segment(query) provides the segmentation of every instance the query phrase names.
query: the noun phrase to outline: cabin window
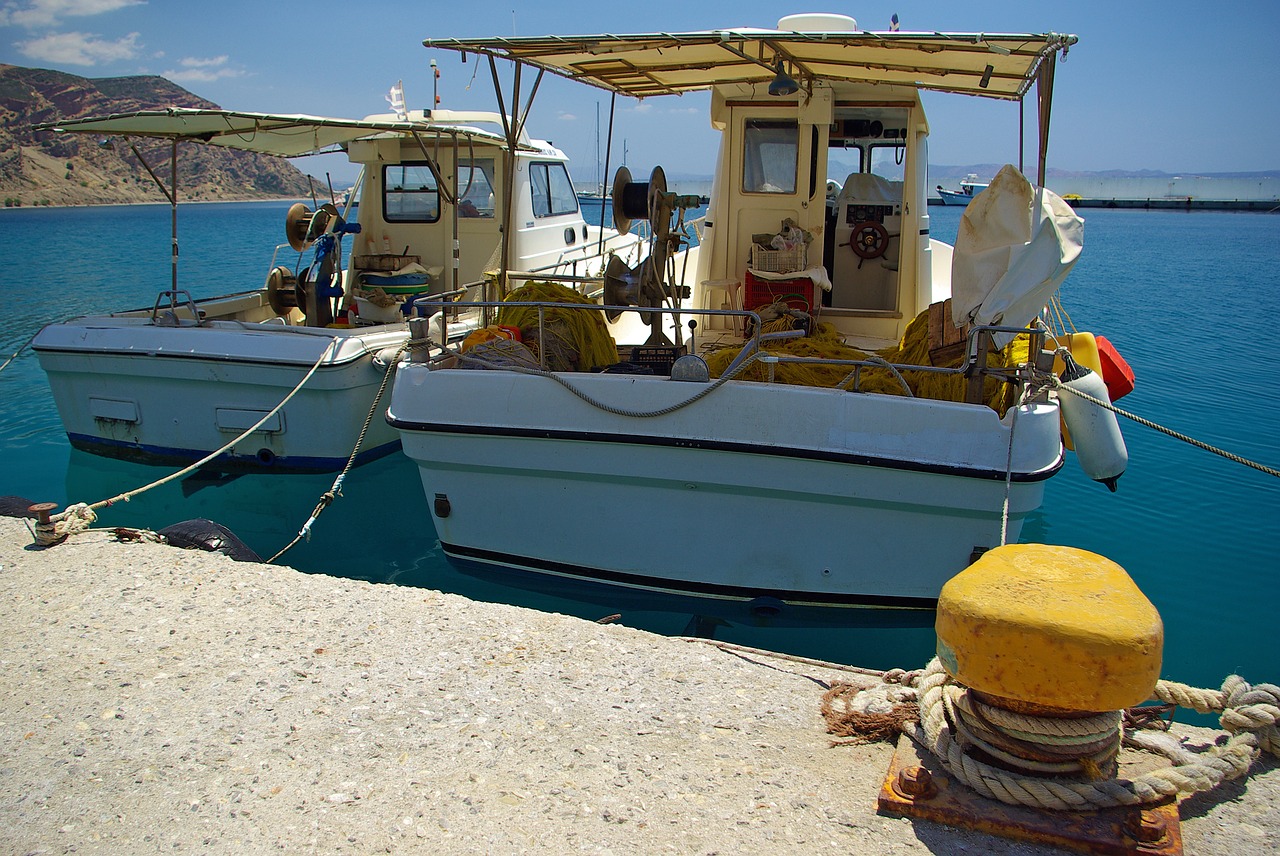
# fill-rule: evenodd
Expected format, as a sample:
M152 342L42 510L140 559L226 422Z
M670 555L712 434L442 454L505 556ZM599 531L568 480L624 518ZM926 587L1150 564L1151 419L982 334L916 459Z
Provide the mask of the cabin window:
M905 145L873 145L870 149L870 171L874 174L893 181L900 181L904 180L905 154Z
M383 166L383 213L385 222L436 222L439 218L439 196L435 177L426 163L408 163Z
M494 179L495 171L494 160L490 158L462 162L459 167L457 191L460 196L459 207L459 215L463 217L492 219L495 215L495 206Z
M531 181L533 210L535 217L543 217L576 213L578 209L577 197L565 167L563 163L535 163L530 165L529 172Z
M747 120L744 128L743 191L751 193L795 194L797 185L799 134L799 126L795 121Z

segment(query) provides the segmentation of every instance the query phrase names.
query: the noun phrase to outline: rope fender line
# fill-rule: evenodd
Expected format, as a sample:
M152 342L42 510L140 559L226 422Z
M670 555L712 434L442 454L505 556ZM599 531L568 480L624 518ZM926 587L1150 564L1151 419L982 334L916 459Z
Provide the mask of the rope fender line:
M1280 470L1259 463L1206 443L1119 408L1113 404L1068 386L1055 374L1050 374L1048 382L1049 386L1060 391L1064 391L1140 424L1158 431L1179 440L1230 460L1276 477L1280 477Z
M722 376L682 402L651 411L637 411L619 407L600 401L584 391L577 388L559 374L554 372L514 365L503 366L504 370L533 376L544 377L556 382L568 391L592 407L617 415L638 418L653 418L669 414L689 406L704 398L738 376L748 367L764 355L763 351L756 351L742 362L733 372ZM460 359L482 362L463 354Z
M248 437L282 409L305 385L331 355L342 340L335 336L296 386L274 407L253 425L221 447L192 464L169 475L138 488L92 504L74 503L61 512L51 515L49 524L37 524L35 532L36 543L43 548L60 543L72 534L88 530L97 519L96 511L122 501L128 502L135 497L186 475L223 454Z
M1086 780L1025 775L982 762L968 753L970 739L959 726L955 711L958 698L971 705L974 701L967 688L953 681L936 658L922 672L887 671L881 683L915 688L919 707L919 720L902 730L937 757L950 774L981 795L1009 804L1056 810L1082 810L1148 805L1211 789L1226 781L1245 776L1263 751L1280 758L1280 686L1273 684L1250 685L1239 676L1228 676L1220 690L1200 689L1169 681L1158 681L1151 698L1204 713L1218 713L1228 739L1202 752L1195 752L1164 736L1127 727L1121 732L1123 745L1163 755L1173 764L1135 777ZM1099 717L1118 717L1120 712L1104 713L1082 720L1064 720L1067 731L1106 725ZM1045 719L1000 710L1001 719L1031 732L1031 722L1043 723ZM1093 774L1089 759L1080 760L1086 777Z

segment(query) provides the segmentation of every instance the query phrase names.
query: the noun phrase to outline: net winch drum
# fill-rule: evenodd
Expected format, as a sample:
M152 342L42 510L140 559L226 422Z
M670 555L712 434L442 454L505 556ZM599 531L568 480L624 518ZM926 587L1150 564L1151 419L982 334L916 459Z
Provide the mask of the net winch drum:
M341 220L337 207L330 203L324 203L314 213L303 203L299 202L291 206L286 215L285 233L290 247L300 253L310 248L319 237L327 231L331 221L337 219L340 224Z

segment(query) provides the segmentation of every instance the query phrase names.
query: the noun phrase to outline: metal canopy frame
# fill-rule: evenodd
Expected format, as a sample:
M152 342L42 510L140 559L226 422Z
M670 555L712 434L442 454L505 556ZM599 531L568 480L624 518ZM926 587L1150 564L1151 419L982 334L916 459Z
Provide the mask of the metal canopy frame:
M1030 89L1045 59L1070 48L1078 40L1075 35L1045 34L806 32L748 29L729 29L688 33L441 39L424 39L424 46L512 60L613 92L639 98L704 90L718 85L766 83L775 77L777 61L784 61L797 79L904 85L924 89L1019 101Z

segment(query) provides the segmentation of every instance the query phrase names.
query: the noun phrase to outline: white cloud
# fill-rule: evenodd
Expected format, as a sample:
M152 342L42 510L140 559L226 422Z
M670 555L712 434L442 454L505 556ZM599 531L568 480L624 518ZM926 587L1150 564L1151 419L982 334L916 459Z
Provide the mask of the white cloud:
M222 79L243 76L243 71L226 65L229 59L225 54L215 57L207 58L189 57L179 60L180 68L163 71L161 76L178 83L206 83Z
M65 18L93 16L116 11L122 8L145 4L145 0L28 0L24 3L12 0L0 8L0 26L16 25L30 28L55 26Z
M105 41L92 34L77 32L53 34L29 41L15 43L21 54L31 59L57 64L92 66L105 62L133 59L138 55L140 33L135 32L115 41Z
M561 111L558 115L557 119L564 121L576 121L578 117L575 114L564 111Z

